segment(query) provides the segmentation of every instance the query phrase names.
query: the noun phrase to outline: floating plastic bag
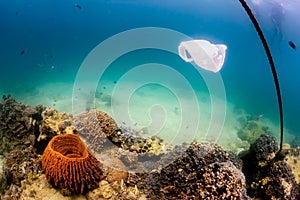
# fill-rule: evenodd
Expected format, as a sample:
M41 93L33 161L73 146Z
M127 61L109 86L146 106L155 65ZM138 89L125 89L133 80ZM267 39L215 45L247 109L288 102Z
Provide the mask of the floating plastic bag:
M180 57L187 62L193 62L199 67L209 71L215 72L215 73L219 71L222 67L224 62L227 46L222 44L213 44L208 41L204 40L191 40L189 41L185 41L180 43L178 50Z

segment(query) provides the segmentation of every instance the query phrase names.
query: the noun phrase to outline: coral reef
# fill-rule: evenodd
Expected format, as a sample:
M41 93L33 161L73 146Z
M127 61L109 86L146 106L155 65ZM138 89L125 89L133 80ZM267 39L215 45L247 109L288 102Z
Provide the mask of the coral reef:
M6 195L8 195L11 191L9 190L17 190L17 188L21 186L21 182L23 179L30 178L41 172L40 157L35 151L35 149L31 146L24 149L20 148L22 146L18 146L17 148L9 152L9 153L5 159L3 165L3 174L5 179L5 183L3 183L11 189L6 190Z
M232 154L223 150L222 148L214 144L198 143L192 143L185 152L181 151L186 148L179 147L175 148L173 152L167 156L170 157L178 153L182 154L178 159L166 166L160 169L154 170L145 177L145 186L139 186L147 188L147 193L148 197L152 197L166 199L195 199L200 198L209 199L247 199L244 177L238 168L241 168L241 161Z
M9 96L3 96L3 100L0 103L0 154L6 156L11 150L17 146L21 145L25 148L30 145L34 145L36 141L36 137L38 136L39 132L39 126L42 122L41 114L44 108L40 104L34 108L23 104L16 101L15 99L8 95Z
M10 194L18 195L18 199L31 200L35 199L46 200L52 199L59 200L71 200L75 199L79 200L83 200L90 199L88 200L111 199L146 199L144 198L139 198L145 196L142 191L138 190L138 188L134 186L132 187L125 184L126 179L127 181L128 173L126 172L121 172L104 165L102 166L103 174L103 179L97 184L100 186L84 194L73 194L68 190L64 189L59 192L49 184L46 178L45 174L40 173L33 179L26 179L21 182L22 186L14 189L14 191L10 190ZM115 164L118 165L122 165L119 160L114 160Z
M234 166L231 162L228 161L223 163L215 163L211 164L200 170L202 174L199 178L199 188L203 188L202 189L199 196L203 199L212 199L217 197L219 199L251 199L247 196L246 187L246 183L245 178L242 172Z
M298 148L288 148L288 154L286 156L286 161L291 168L293 172L294 176L295 174L295 179L298 184L300 184L300 152L300 147L296 147Z
M103 164L113 167L111 164L111 158L120 159L126 166L126 171L130 171L141 172L150 171L162 165L164 161L170 162L169 160L170 158L165 154L174 148L167 144L157 137L155 136L151 136L144 138L142 137L143 133L144 135L143 130L134 129L123 125L120 128L113 137L109 137L110 145L102 150L100 158Z
M31 146L24 149L17 148L11 151L5 159L3 165L3 169L4 175L6 178L8 185L13 184L20 186L20 184L21 180L22 180L30 175L30 173L39 173L41 170L41 168L39 160L40 156L39 155L35 153L35 151L32 146Z
M246 119L244 130L240 130L240 134L247 135L248 139L253 141L248 152L243 152L240 156L242 160L232 153L224 150L216 144L202 143L183 144L175 146L170 146L160 139L154 136L143 138L144 130L138 130L124 126L118 127L114 119L102 111L94 110L81 114L74 118L68 113L58 112L54 109L41 106L31 107L15 101L11 96L4 96L0 104L0 152L3 151L3 172L0 176L0 191L4 200L17 199L30 200L37 199L76 200L121 199L141 200L146 199L250 199L249 195L256 199L300 199L300 192L299 177L299 161L300 148L287 147L285 156L278 156L278 146L275 136L261 134L268 132L268 128L259 123L259 118ZM83 137L82 142L76 133Z
M95 113L98 120L99 125L101 128L106 137L110 137L116 134L116 133L119 129L117 124L113 118L106 113L102 111L98 110L96 110Z
M251 190L254 191L255 196L264 199L297 199L296 197L300 194L298 193L294 193L299 189L295 189L298 187L295 181L295 178L288 164L284 161L277 161L267 169L263 171L265 172L264 176L261 179L251 183Z
M263 134L265 135L262 135L252 144L250 148L250 152L252 152L255 158L255 163L256 161L259 166L264 166L266 165L275 158L275 156L278 151L278 144L276 139L274 136L267 134Z
M141 136L145 133L142 132L145 130L136 130L132 128L124 126L121 126L120 129L122 131L118 131L116 135L114 135L111 139L116 145L120 146L123 150L127 150L132 152L143 153L147 153L145 152L159 154L162 149L167 146L162 140L156 136L149 136L145 138Z
M40 125L39 130L40 135L39 133L37 140L38 142L47 144L51 139L53 137L58 134L63 133L73 133L75 130L74 124L74 120L71 114L64 112L59 112L53 108L50 107L45 109L42 113L42 117L43 123Z
M243 171L246 177L247 182L248 186L248 194L253 197L257 198L266 199L297 199L298 191L298 186L295 180L295 178L289 165L283 159L285 158L282 156L277 156L278 150L278 144L275 137L270 135L261 135L251 146L249 151L241 155L244 163Z
M93 151L98 153L103 152L103 148L108 142L114 146L122 148L122 150L140 153L151 152L155 153L162 149L164 145L161 139L155 136L144 138L142 137L143 131L141 130L136 130L129 127L123 126L119 127L112 117L110 117L107 113L97 110L91 110L75 117L75 126L77 131L80 135L86 142L88 147Z
M85 145L77 135L73 134L61 134L52 138L45 150L42 159L42 164L47 180L56 187L69 190L72 193L84 193L96 187L101 178L102 173L101 169L101 165L99 161L89 152Z
M100 153L103 147L104 143L109 142L108 137L112 137L110 136L115 135L119 130L118 126L114 120L109 115L104 112L97 110L91 110L88 112L82 113L75 117L75 126L77 131L80 135L86 142L89 148L93 151Z
M1 155L0 157L0 194L3 192L6 186L6 180L3 173L3 169L2 165L3 159Z
M231 153L225 151L220 147L214 144L198 143L192 143L192 145L182 145L175 148L162 156L162 161L164 162L174 156L180 155L178 159L166 166L163 166L149 173L125 173L121 174L108 166L103 166L103 175L105 178L99 182L99 187L85 194L85 196L78 195L74 196L64 189L64 195L56 192L44 182L45 176L40 174L37 179L26 180L22 182L21 193L19 188L15 189L14 192L19 193L23 199L45 199L49 198L64 199L74 198L79 199L83 199L87 198L92 200L101 199L176 199L180 198L199 199L204 199L208 198L215 199L248 199L244 186L245 182L244 177L238 168L241 168L241 161ZM117 160L109 162L115 162L117 166L123 165ZM136 154L137 158L140 155Z
M10 194L14 197L17 193L19 195L14 199L31 200L85 200L87 199L92 200L115 199L146 200L145 194L136 187L132 187L128 186L122 182L118 182L110 183L104 179L99 182L99 187L89 192L84 195L80 194L70 194L59 192L48 183L44 174L40 174L36 179L26 180L22 181L22 187L18 188L12 189ZM13 199L8 197L2 199L8 200Z

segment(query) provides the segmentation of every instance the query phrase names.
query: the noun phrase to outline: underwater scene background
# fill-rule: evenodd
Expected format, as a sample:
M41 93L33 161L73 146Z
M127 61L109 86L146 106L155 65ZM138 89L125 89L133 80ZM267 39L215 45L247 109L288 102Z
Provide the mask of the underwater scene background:
M187 3L180 1L165 2L153 1L102 1L80 2L74 1L64 2L42 1L1 1L1 71L1 94L11 94L17 99L29 105L41 104L55 107L61 111L71 111L72 90L77 73L82 63L89 53L100 43L111 36L130 29L145 27L159 27L171 29L185 34L193 39L204 39L212 42L225 44L228 48L225 62L223 68L220 72L226 94L226 132L232 132L236 127L241 114L253 116L263 116L261 120L272 128L272 133L278 137L279 131L279 119L277 101L273 79L262 45L254 28L238 1L220 1L215 2L194 0ZM282 93L284 113L286 141L292 141L299 133L298 119L299 109L299 86L298 51L291 48L287 41L292 41L296 46L299 41L298 32L300 24L296 20L298 16L296 9L299 3L295 1L263 1L250 1L249 3L257 17L269 43L277 69ZM211 117L210 98L206 83L196 69L176 56L159 50L145 48L119 57L107 70L103 75L98 85L98 90L95 94L95 106L103 110L110 111L101 100L110 101L114 82L135 66L147 63L159 63L167 65L179 71L190 83L196 92L198 101L203 103L200 108L202 114L201 121L209 122ZM142 102L149 101L140 105L136 102L131 111L134 119L142 126L148 126L151 120L147 114L152 105L158 104L164 107L170 98L174 100L172 108L165 108L167 123L169 127L174 125L173 120L181 120L175 115L179 106L176 97L168 95L162 86L150 84L139 89L132 97L132 101ZM139 90L149 94L138 95ZM147 95L153 95L149 99ZM284 4L281 8L280 3Z
M215 142L223 148L238 153L248 149L253 142L263 133L268 133L280 140L279 114L277 98L273 77L263 46L253 25L238 0L192 0L186 1L178 0L168 1L150 0L124 0L56 1L46 0L12 1L0 0L0 33L1 65L0 82L0 95L10 95L18 101L30 106L41 105L54 108L58 111L70 113L75 117L81 113L95 109L108 113L118 125L142 131L144 137L155 136L170 144L178 144L207 141ZM278 75L283 103L284 125L284 142L294 148L300 145L299 106L300 99L299 64L300 26L299 15L300 0L249 0L248 3L256 17L265 35L272 53ZM206 39L214 44L223 44L227 46L225 61L221 70L217 73L209 72L183 60L176 51L181 41Z

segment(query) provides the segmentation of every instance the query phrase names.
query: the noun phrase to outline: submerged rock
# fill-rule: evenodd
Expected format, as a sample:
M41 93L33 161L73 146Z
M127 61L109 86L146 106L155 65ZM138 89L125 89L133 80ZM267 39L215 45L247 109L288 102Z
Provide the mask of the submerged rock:
M164 141L156 136L152 136L144 137L143 138L144 130L136 130L129 127L123 126L121 126L120 131L112 138L111 138L113 142L124 150L127 150L131 152L142 153L154 153L159 154L164 147L168 145L163 142Z
M8 189L7 191L0 191L0 193L4 192L8 197L10 193L16 193L13 191L20 191L19 187L21 186L21 181L25 179L34 179L37 174L41 173L42 169L41 170L40 159L41 156L36 153L34 148L31 146L24 149L20 148L20 146L15 149L11 151L10 152L5 159L3 165L4 185L9 188Z
M238 169L229 161L221 163L214 163L209 165L201 170L202 174L199 178L199 187L202 188L199 196L203 199L245 199L251 199L247 196L246 185L246 181L244 176L242 172Z
M100 153L102 150L105 143L109 142L108 138L114 136L112 135L116 135L119 130L118 126L114 120L114 119L110 117L107 113L97 110L90 110L90 111L83 113L82 113L75 117L75 126L78 133L86 142L88 146L92 151Z
M40 151L42 152L46 147L48 143L55 135L60 134L69 133L73 133L75 130L74 124L74 120L71 114L64 112L58 112L56 109L49 107L42 112L42 122L40 126L39 127L39 134L37 138L38 146Z
M0 154L6 156L10 151L18 146L22 146L25 148L31 145L34 145L36 141L36 137L38 136L39 132L39 126L42 122L41 114L44 108L40 105L35 107L31 107L16 101L15 99L8 95L9 96L3 96L3 100L0 103Z
M6 180L3 173L3 158L4 157L0 156L0 194L5 190L6 184ZM1 198L1 194L0 196Z
M288 154L286 156L286 162L288 163L292 170L294 175L295 175L295 179L298 184L300 184L300 147L296 147L298 148L288 148Z
M270 135L261 135L251 146L249 152L248 152L241 156L244 162L243 166L243 171L246 177L247 182L248 186L248 194L252 197L264 199L297 199L299 194L298 190L299 184L298 186L295 180L295 177L290 167L284 159L284 157L276 156L278 152L278 144L275 137Z
M275 157L275 156L278 151L279 150L277 141L275 137L271 135L267 135L265 134L263 135L262 135L252 144L250 148L250 152L254 154L255 158L256 161L259 166L263 166L268 164L268 162L272 161Z
M185 152L180 152L182 155L172 163L159 169L153 171L146 176L145 181L145 187L149 198L176 199L223 199L247 199L245 184L245 179L240 170L241 165L241 161L231 153L225 151L217 145L205 143L192 143L190 147ZM177 147L169 156L176 154L182 149Z
M294 175L293 174L291 169L288 164L284 161L278 161L264 170L265 173L262 178L256 181L253 181L250 186L253 193L255 197L259 197L263 199L291 199L291 200L299 198L299 191L297 188L300 186L296 184Z
M123 126L119 127L113 118L106 113L102 111L98 110L91 110L91 111L83 113L75 117L75 125L76 129L79 134L87 143L89 148L93 151L99 153L106 147L111 148L120 148L124 151L127 151L139 153L148 153L146 152L156 153L160 151L164 145L162 140L155 136L145 137L147 138L142 137L144 131L140 130L136 130L129 127Z

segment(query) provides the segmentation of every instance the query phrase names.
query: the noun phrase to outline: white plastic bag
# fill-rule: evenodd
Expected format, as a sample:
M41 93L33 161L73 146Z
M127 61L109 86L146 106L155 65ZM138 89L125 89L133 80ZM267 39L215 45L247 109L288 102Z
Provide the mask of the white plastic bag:
M213 44L208 41L204 40L191 40L189 41L185 41L180 43L178 47L179 56L184 60L187 62L193 62L199 67L209 71L215 72L215 73L219 71L222 67L223 66L226 52L227 46L222 44Z

